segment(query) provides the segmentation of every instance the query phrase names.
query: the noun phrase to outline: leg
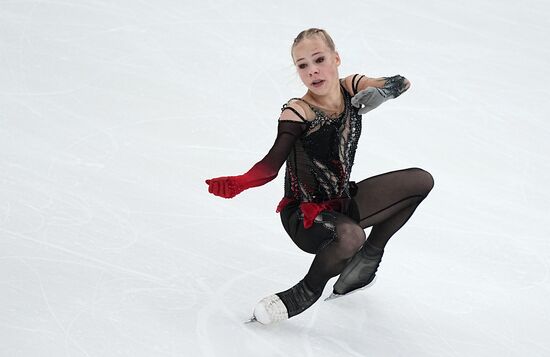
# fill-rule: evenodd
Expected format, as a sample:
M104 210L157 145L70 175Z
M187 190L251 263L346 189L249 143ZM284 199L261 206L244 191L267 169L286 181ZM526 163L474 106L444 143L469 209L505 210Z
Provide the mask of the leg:
M406 223L420 203L425 199L433 187L434 183L432 176L427 172L417 168L412 168L390 172L369 178L357 183L358 189L353 201L353 206L351 214L359 223L362 228L373 227L367 241L374 246L383 249L390 238L396 232Z
M302 227L298 231L295 241L300 242L306 241L311 241L312 236L318 237L322 236L319 231L324 226L326 241L317 248L316 253L315 257L305 278L306 282L315 290L322 292L326 284L331 278L340 274L350 259L361 247L364 243L366 238L364 230L359 225L346 215L336 212L328 212L324 211L318 216L314 225L318 227L317 231L310 231ZM327 235L326 230L331 232Z
M367 286L373 282L384 251L385 246L392 235L400 229L408 220L433 187L433 178L428 172L415 168L386 173L366 179L357 184L358 189L354 199L350 215L356 219L362 228L373 227L365 245L361 249L346 266L334 286L333 295L342 295Z
M319 299L328 280L340 273L350 259L360 248L364 244L365 236L364 230L354 221L349 217L339 212L327 211L321 212L316 218L312 227L306 229L303 225L303 217L298 207L291 207L282 211L281 218L285 229L300 249L316 255L308 272L300 282L289 289L267 297L260 301L254 310L254 315L258 321L267 324L292 317L302 312L311 306Z

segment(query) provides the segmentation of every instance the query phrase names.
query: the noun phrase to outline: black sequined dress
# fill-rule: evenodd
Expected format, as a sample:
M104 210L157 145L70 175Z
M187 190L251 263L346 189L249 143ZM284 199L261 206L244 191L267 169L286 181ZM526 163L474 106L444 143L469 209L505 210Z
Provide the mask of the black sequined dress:
M315 114L315 118L307 123L307 127L294 144L286 160L284 197L277 207L277 212L281 211L286 205L292 202L299 202L305 217L304 225L310 226L316 215L323 209L345 210L348 203L353 194L354 182L350 182L350 176L361 131L361 117L358 113L358 109L351 105L351 96L341 83L341 89L344 99L344 110L338 117L329 117L320 109L306 102ZM288 103L283 106L282 110L288 109ZM294 100L303 100L295 97Z

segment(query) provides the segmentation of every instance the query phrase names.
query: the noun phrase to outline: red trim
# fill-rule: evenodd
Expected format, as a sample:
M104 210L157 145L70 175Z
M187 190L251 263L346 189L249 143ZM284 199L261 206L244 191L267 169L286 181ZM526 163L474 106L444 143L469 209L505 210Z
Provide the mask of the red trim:
M299 206L304 216L304 226L306 229L310 228L313 224L316 217L323 211L328 210L332 210L342 212L345 207L345 203L347 199L336 199L317 203L315 202L301 202ZM293 198L283 197L283 198L278 205L276 211L277 213L282 211L288 204L295 201Z
M279 203L276 210L277 213L281 212L286 206L286 205L294 201L294 199L286 197L283 197L283 198Z

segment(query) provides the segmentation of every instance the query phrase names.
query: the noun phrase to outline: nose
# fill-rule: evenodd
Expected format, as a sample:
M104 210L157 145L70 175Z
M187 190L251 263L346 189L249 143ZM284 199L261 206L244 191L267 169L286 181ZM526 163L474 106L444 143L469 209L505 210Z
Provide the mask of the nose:
M319 67L311 65L313 66L310 66L309 75L310 77L314 75L314 74L318 74L319 72L318 68Z

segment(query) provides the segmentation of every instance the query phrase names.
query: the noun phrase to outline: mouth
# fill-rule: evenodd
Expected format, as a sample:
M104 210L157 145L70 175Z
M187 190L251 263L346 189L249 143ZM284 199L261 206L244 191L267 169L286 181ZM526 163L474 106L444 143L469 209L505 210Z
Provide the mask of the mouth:
M311 84L312 86L317 88L318 87L322 86L324 84L325 80L317 79L319 80L314 80Z

